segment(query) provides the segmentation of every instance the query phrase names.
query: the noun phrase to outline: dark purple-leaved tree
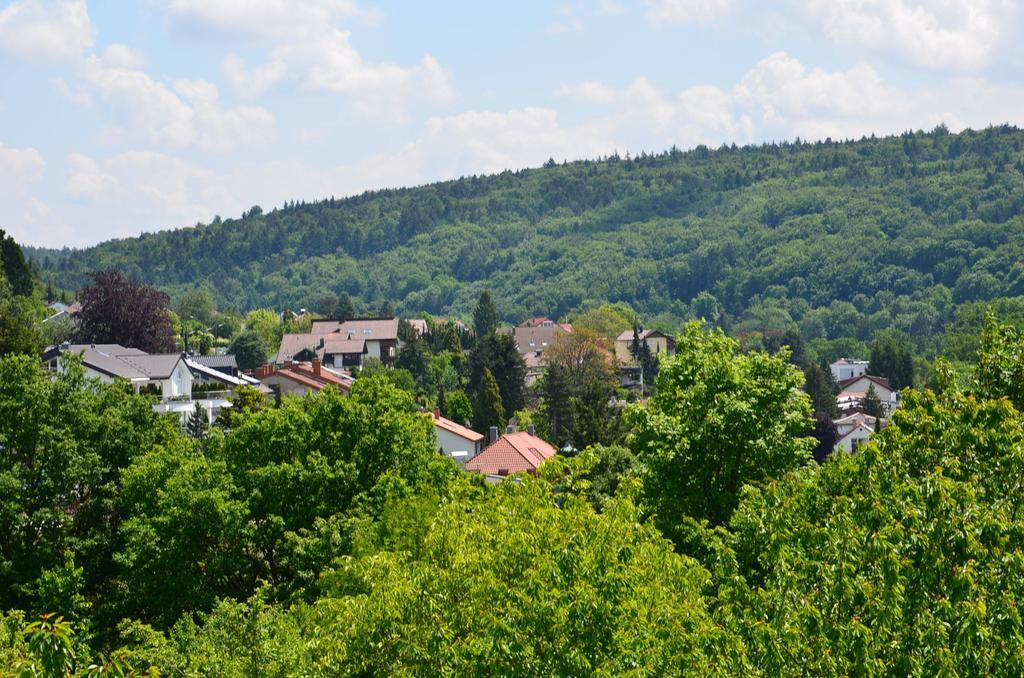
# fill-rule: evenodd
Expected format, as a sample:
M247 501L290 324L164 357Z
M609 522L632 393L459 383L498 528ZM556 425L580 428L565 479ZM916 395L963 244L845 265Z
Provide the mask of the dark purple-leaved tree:
M79 324L76 339L84 343L114 343L152 353L164 353L175 351L175 340L172 319L168 309L169 299L167 294L113 270L88 273L90 281L79 292L78 297L82 307L78 317Z

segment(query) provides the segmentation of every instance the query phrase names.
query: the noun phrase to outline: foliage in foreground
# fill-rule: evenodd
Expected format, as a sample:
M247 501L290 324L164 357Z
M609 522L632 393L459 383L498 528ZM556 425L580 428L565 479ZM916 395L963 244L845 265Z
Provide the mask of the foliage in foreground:
M0 592L7 613L0 619L0 662L10 671L126 674L157 670L164 674L272 675L511 673L526 675L591 674L1016 675L1024 661L1024 625L1018 602L1024 594L1024 417L1013 403L1015 383L982 377L968 392L947 381L941 391L908 392L890 425L860 452L762 473L738 487L724 521L698 514L685 494L673 508L670 494L648 488L653 437L632 456L625 449L603 448L546 464L540 478L522 478L494 487L471 482L436 461L425 417L412 411L412 399L384 380L369 379L348 399L320 396L241 414L231 429L197 444L172 431L148 443L108 487L118 520L103 533L77 511L51 510L52 541L30 544L42 557L61 544L70 550L33 577L28 554L16 559L4 542L5 568L24 573ZM776 424L807 412L806 401L788 401L800 375L759 355L748 365L720 335L690 328L684 350L706 368L689 392L712 382L729 385L722 399L658 402L659 432L686 430L688 435L667 438L676 448L749 426L748 402L759 402L755 375L776 375L775 407L760 408ZM64 387L71 406L95 398L135 398L117 387L46 379L21 360L7 358L0 368L18 388L3 391L5 412L21 415L19 393ZM993 321L979 356L978 375L1020 371L1008 331ZM687 408L704 402L709 415L700 428L679 421ZM746 450L786 442L770 426L763 438L744 437ZM6 427L0 444L41 454L45 440L29 447ZM668 393L686 371L668 362L658 392ZM113 560L96 559L89 538L115 544ZM252 578L243 586L218 588L241 568ZM64 448L84 449L71 430L58 428ZM18 495L3 506L7 517L34 495ZM108 591L144 598L132 608ZM658 529L668 515L679 515L679 524ZM644 518L658 500L657 524ZM8 479L18 464L3 456ZM225 556L238 559L231 568L217 564Z

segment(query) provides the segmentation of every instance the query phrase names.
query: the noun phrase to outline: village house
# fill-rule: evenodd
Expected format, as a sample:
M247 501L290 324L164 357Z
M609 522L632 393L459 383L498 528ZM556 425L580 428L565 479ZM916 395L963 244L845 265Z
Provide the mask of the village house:
M537 437L531 427L525 432L508 431L499 438L497 434L497 427L490 427L490 445L465 464L465 470L486 474L488 482L499 482L511 474L526 472L535 476L542 463L556 454L555 448L545 441Z
M834 448L836 452L841 451L851 453L861 446L866 444L875 431L877 424L877 418L861 413L855 413L835 421L838 438Z
M657 330L643 330L638 333L639 340L648 347L652 354L657 357L664 356L671 356L675 354L676 344L673 338ZM625 330L615 338L615 356L620 364L627 365L635 362L632 350L634 334L632 330Z
M63 356L67 352L80 356L86 376L108 383L121 379L130 383L135 393L154 395L159 399L153 409L160 413L173 412L183 419L197 410L197 404L192 397L193 376L182 354L148 354L144 351L115 344L66 344L48 348L43 354L41 359L47 370L61 373L65 368ZM200 402L198 406L205 410L208 421L212 421L209 408Z
M310 362L315 359L323 365L334 368L360 369L367 358L376 358L386 365L393 365L400 347L398 336L399 318L365 318L341 321L319 319L312 321L311 332L306 334L287 334L283 337L275 362L278 366L293 362Z
M192 398L209 412L209 420L214 422L224 409L231 407L231 400L240 386L249 386L258 389L266 395L271 393L270 389L264 386L256 379L247 375L237 373L237 364L233 355L223 356L187 356L184 361L192 376ZM220 365L226 370L231 365L235 365L235 376L210 366L209 363ZM217 358L204 362L203 358Z
M317 358L307 362L288 362L281 365L269 364L262 366L255 371L253 375L264 386L281 395L291 395L302 396L320 391L329 387L334 387L344 394L348 394L354 381L350 375L324 366Z
M558 337L573 332L572 325L567 323L559 324L545 317L530 319L514 327L500 327L495 331L500 334L511 335L526 366L526 385L531 387L544 372L544 353L555 341Z
M424 413L430 416L434 425L439 448L441 452L454 459L460 466L464 466L468 461L476 457L480 453L484 439L484 435L441 416L439 408L432 412Z
M863 374L838 382L840 390L836 400L840 412L847 414L857 411L863 406L863 402L869 390L873 389L880 400L886 413L898 406L898 392L890 386L888 379L871 375Z
M838 383L846 380L865 375L870 361L842 358L830 364L830 369L834 380Z

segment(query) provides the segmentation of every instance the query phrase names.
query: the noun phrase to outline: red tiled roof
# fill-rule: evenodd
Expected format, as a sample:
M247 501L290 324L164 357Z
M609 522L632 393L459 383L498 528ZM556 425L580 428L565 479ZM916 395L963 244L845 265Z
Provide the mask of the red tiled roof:
M329 385L335 386L347 393L350 389L352 381L321 366L319 375L315 374L313 366L309 363L289 363L276 369L270 374L276 374L310 387L318 391Z
M535 472L543 462L556 454L555 448L545 441L526 432L519 432L505 434L475 457L466 463L465 469L493 475L501 475L522 472Z
M441 428L464 439L476 442L483 439L484 435L441 416L436 412L426 412L425 414L431 417L436 427Z

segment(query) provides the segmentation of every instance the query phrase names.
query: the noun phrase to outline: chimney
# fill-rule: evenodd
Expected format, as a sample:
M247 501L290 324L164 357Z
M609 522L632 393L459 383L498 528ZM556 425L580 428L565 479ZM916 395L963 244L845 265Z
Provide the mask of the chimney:
M436 421L437 420L441 417L440 409L439 408L435 408L433 412L433 417Z
M506 432L507 434L511 434L516 432L516 428L515 425L509 424L506 428Z
M498 437L498 426L491 426L489 429L489 443L492 444L496 442Z
M311 363L313 375L318 378L321 377L321 363L318 358L314 357Z
M535 427L533 424L529 424L527 430L529 435L531 436L535 436Z

